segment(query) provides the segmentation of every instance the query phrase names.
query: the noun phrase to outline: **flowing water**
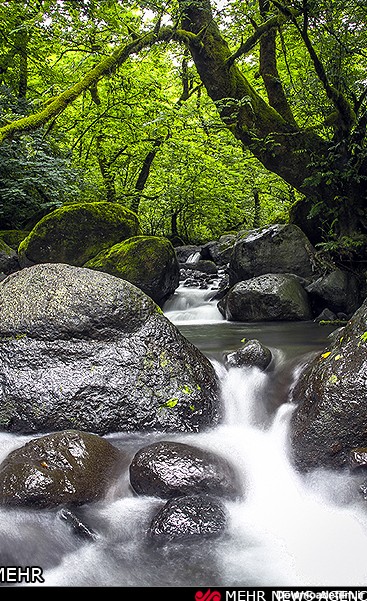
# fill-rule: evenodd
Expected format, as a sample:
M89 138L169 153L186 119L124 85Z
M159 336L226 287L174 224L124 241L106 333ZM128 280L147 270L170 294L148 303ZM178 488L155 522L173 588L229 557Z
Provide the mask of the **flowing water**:
M95 540L83 540L74 533L57 511L0 509L0 565L41 566L46 586L173 587L323 586L344 587L366 586L367 507L350 475L323 471L314 472L306 477L295 472L289 460L287 440L289 421L294 406L288 402L291 386L304 362L327 344L328 330L314 323L283 323L255 324L231 323L224 321L206 291L180 288L165 308L166 315L213 362L221 381L225 412L224 423L207 433L179 435L110 435L109 440L126 452L126 474L103 501L80 508L78 515L96 535ZM243 499L226 503L229 518L227 533L221 539L168 545L158 549L148 545L145 534L152 516L163 503L158 499L133 496L129 487L127 466L137 449L159 439L177 440L215 451L228 459L235 465L242 482ZM244 338L256 338L273 350L273 362L265 373L255 369L224 369L223 353L239 348ZM30 438L0 434L0 461L12 450Z

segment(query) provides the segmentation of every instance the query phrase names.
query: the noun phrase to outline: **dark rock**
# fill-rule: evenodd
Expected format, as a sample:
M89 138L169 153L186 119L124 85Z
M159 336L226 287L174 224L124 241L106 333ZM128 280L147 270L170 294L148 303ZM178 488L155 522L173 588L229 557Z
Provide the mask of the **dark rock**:
M360 291L361 287L356 276L349 272L338 269L320 277L305 288L310 297L313 309L316 314L327 308L336 314L341 312L350 316L358 309L361 304L362 300Z
M180 268L186 270L192 270L202 272L206 274L218 274L218 268L213 261L205 260L199 260L196 262L192 262L180 263Z
M290 275L276 274L266 274L237 284L218 302L218 309L228 321L277 321L310 320L312 316L307 294L296 278Z
M48 508L66 504L83 504L103 498L112 482L113 476L117 476L121 453L110 443L97 435L70 430L52 434L32 440L9 454L0 466L0 502L5 505L18 506L32 506L40 508Z
M331 311L327 308L324 308L321 313L316 317L314 321L316 322L329 321L335 321L337 318L337 316Z
M186 245L182 246L179 246L175 247L175 250L177 258L180 264L181 263L186 263L190 257L192 258L196 255L200 258L199 256L201 251L201 246L195 245Z
M21 243L18 250L20 265L24 267L41 263L64 263L80 267L103 250L109 248L115 244L138 234L139 224L137 216L131 211L121 205L108 202L96 202L94 203L79 203L66 205L53 211L40 220L25 239Z
M224 533L227 523L227 514L224 506L219 500L197 495L174 499L169 500L153 519L148 532L148 536L156 542L162 544L175 541L183 541L206 537L217 537Z
M29 234L29 231L21 230L0 230L0 239L2 240L10 247L15 251L17 251L20 244Z
M154 236L136 236L117 244L102 252L86 263L84 267L101 271L128 281L138 287L149 296L160 306L171 296L179 285L180 273L179 264L173 246L166 238Z
M213 241L209 242L202 247L201 251L201 255L202 259L207 260L213 261L216 265L221 266L226 265L230 260L231 255L234 244L236 240L236 235L224 235L217 241Z
M246 341L243 347L235 351L225 355L225 362L227 367L257 367L262 370L264 370L270 365L272 358L272 354L270 350L257 340L255 339Z
M89 540L97 540L97 534L80 519L76 514L69 509L65 508L62 508L59 513L60 518L64 521L70 526L72 530L79 538Z
M219 388L214 368L208 359L182 335L148 296L127 281L93 270L57 264L45 264L27 268L9 276L0 285L0 304L2 318L0 324L0 428L7 431L27 433L56 431L71 428L103 434L119 431L200 431L217 423L220 415Z
M0 271L6 275L8 275L20 269L17 253L9 246L8 246L4 240L0 238Z
M276 224L265 228L252 230L245 233L238 239L233 248L229 265L230 286L234 286L237 282L270 273L277 274L291 273L306 278L314 275L314 261L315 251L305 234L295 225Z
M363 468L367 468L367 448L355 448L350 451L349 456L349 467L353 470Z
M169 498L201 493L230 498L234 498L239 495L240 489L236 473L231 465L223 458L212 452L200 449L186 444L166 441L162 441L143 448L137 452L130 466L130 482L133 489L137 494L141 494Z
M310 362L302 373L293 389L292 398L296 405L291 421L290 432L292 455L295 465L303 471L319 467L334 468L346 467L351 449L367 446L367 396L366 391L367 369L367 300L362 306L343 329L338 331L340 335L332 337L330 345Z

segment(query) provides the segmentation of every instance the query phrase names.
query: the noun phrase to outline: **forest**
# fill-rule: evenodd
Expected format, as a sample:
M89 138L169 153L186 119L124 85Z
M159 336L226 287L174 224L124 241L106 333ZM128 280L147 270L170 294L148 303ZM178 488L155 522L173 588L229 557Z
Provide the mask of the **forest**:
M156 1L108 0L1 0L0 11L0 230L30 230L41 217L64 204L102 200L120 204L138 213L143 234L165 236L176 244L202 244L230 232L290 221L300 226L319 250L339 261L364 261L366 253L367 99L366 56L367 52L366 7L363 0L160 0Z

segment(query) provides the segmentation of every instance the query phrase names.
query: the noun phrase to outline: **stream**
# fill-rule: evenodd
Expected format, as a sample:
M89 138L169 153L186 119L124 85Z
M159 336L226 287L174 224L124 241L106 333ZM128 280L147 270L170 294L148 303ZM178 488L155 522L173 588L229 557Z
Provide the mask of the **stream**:
M111 489L107 498L100 502L78 508L77 515L96 535L95 540L82 540L60 516L60 511L0 508L0 566L40 566L46 587L222 587L313 586L350 587L367 586L367 508L350 475L319 470L304 477L293 469L288 456L288 426L293 407L288 401L290 388L303 364L316 352L325 347L332 329L312 322L238 323L224 321L207 290L180 288L164 308L165 315L213 362L221 382L225 413L224 422L209 432L197 434L112 434L107 438L126 453L126 475ZM144 535L153 515L162 504L160 499L134 496L129 487L128 476L129 461L138 449L157 440L176 440L214 451L230 460L239 472L243 489L243 499L226 503L229 518L227 533L219 539L170 544L159 548L151 547ZM224 368L223 353L239 348L244 338L256 338L272 350L273 360L266 373L254 368ZM0 433L0 462L13 449L24 444L30 437Z

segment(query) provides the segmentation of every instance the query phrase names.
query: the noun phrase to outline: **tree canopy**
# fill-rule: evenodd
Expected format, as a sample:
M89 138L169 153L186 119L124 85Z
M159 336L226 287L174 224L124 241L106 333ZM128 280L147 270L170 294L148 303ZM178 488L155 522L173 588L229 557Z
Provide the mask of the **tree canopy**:
M290 219L300 224L314 242L346 256L365 256L367 225L366 204L367 51L366 8L364 0L182 0L135 1L109 0L3 0L0 4L0 191L2 228L22 228L56 206L69 202L104 200L121 203L138 212L144 233L159 234L184 242L203 242L225 233Z

